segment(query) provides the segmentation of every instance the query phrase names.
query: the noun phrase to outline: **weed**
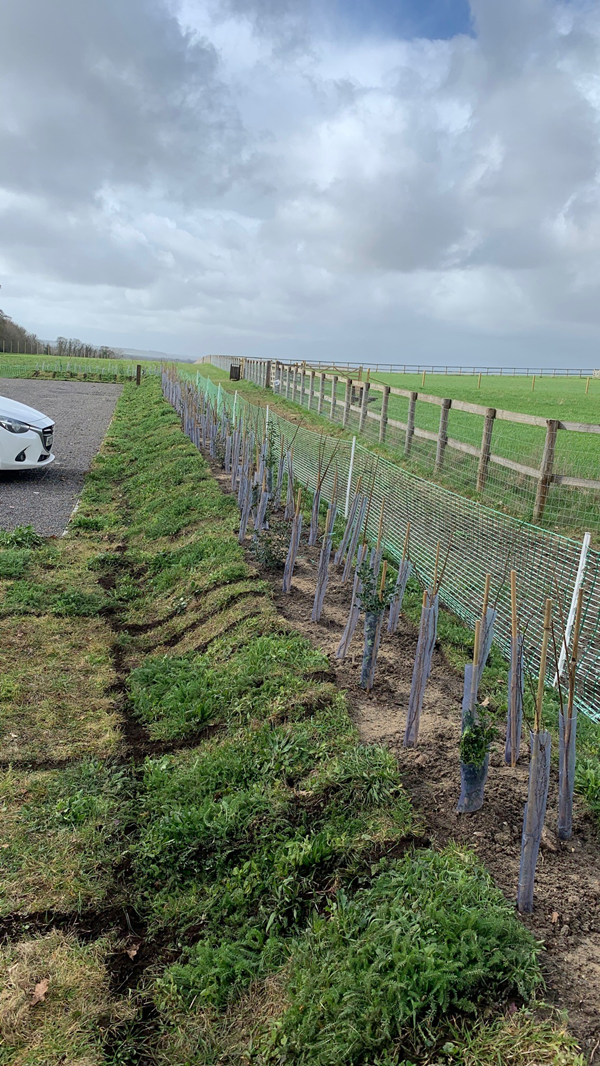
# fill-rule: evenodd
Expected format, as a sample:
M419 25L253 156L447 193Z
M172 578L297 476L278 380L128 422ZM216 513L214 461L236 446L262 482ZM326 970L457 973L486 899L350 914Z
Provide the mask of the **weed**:
M4 548L25 549L31 549L39 547L44 543L43 537L37 533L32 525L20 526L11 531L0 529L0 547Z

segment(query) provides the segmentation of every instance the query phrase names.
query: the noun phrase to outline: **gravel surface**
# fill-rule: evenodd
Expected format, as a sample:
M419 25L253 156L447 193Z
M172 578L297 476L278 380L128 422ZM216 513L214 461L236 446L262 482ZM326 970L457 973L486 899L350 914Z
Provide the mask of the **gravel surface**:
M84 477L103 440L123 386L102 383L0 378L0 394L33 407L56 422L53 449L57 460L46 468L24 472L0 472L0 528L9 529L30 524L43 536L60 535L64 532L83 485Z

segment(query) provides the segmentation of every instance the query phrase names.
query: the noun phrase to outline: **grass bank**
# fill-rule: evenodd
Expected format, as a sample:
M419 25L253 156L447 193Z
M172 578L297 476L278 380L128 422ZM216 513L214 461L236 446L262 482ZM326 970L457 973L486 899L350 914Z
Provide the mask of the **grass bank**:
M266 583L236 543L236 503L224 495L160 394L156 379L139 388L126 385L104 447L86 481L80 508L65 539L43 542L27 531L4 535L0 549L0 641L11 650L3 664L0 693L0 796L5 828L0 856L2 1066L56 1062L189 1064L280 1063L316 1064L495 1063L500 1049L519 1047L537 1063L579 1061L565 1028L527 1010L504 1013L507 1004L528 1003L541 988L536 946L471 853L450 848L438 854L427 847L389 751L360 744L343 694L332 684L327 659L277 617Z

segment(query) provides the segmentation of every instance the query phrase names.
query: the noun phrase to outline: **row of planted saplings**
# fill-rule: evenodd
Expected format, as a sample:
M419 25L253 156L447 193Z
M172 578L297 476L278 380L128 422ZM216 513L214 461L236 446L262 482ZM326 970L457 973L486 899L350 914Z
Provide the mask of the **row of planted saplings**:
M239 542L244 543L251 522L255 539L268 528L269 516L282 509L291 526L283 576L283 591L289 594L302 534L302 489L295 490L293 445L286 449L282 440L278 464L271 463L268 439L251 429L235 426L202 395L190 387L182 389L177 377L163 375L163 391L182 416L184 430L196 444L216 459L218 439L223 444L222 463L240 508ZM555 658L559 701L559 779L558 834L563 841L571 838L574 783L577 710L574 701L583 593L579 592L570 651L559 597L560 639L568 665L566 692L561 681L551 599L546 600L533 727L530 731L530 760L528 794L524 816L517 901L520 912L532 911L535 871L546 811L549 783L551 742L549 732L543 729L542 713L545 679L550 641ZM382 500L376 544L370 547L366 533L374 491L362 492L360 478L332 564L342 571L342 582L352 581L349 615L335 655L341 660L348 654L362 611L365 617L361 684L367 691L373 687L378 652L387 610L387 633L395 633L412 565L408 557L410 526L408 522L396 581L389 581L382 546L384 504ZM457 813L474 813L482 807L489 763L489 745L495 733L477 696L492 642L497 610L489 604L490 577L486 575L481 616L475 624L473 661L465 666L460 751L461 787ZM404 737L404 747L414 747L418 739L421 710L436 641L440 589L446 565L440 567L440 547L438 543L431 586L424 593ZM525 675L524 639L518 624L516 571L511 571L511 647L505 753L505 764L514 768L518 760L522 733ZM322 537L311 620L319 622L328 586L337 508L337 476L336 472ZM326 466L320 449L316 488L313 494L308 544L315 547L319 540L319 513L324 482L334 457Z

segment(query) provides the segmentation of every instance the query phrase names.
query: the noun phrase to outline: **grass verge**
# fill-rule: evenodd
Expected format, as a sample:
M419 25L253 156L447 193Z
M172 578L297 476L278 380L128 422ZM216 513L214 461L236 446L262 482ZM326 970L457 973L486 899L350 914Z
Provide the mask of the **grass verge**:
M44 687L16 650L2 678L16 724L20 708L33 710L4 753L29 767L5 770L0 787L9 829L1 858L6 913L18 934L3 955L7 994L0 1007L5 1036L1 1066L57 1061L188 1065L216 1063L401 1063L408 1045L417 1063L450 1042L463 1016L499 1027L503 1004L531 995L540 982L536 947L469 852L425 850L393 758L384 748L360 745L343 696L331 683L325 658L279 620L260 574L246 562L235 537L236 503L222 495L206 463L187 440L153 380L125 388L108 439L87 480L77 517L60 546L4 544L3 623L26 636L31 659L44 668ZM65 767L43 769L35 708L46 688L62 700L59 718L42 717L45 743L62 756ZM88 942L78 932L81 913L113 905L128 919ZM556 1027L531 1026L530 1043L543 1055L562 1040ZM39 911L45 911L51 931L39 938L25 935ZM55 912L72 917L72 933L51 927ZM19 581L39 594L24 611ZM74 626L64 648L53 626ZM94 613L84 613L75 594L93 598ZM107 752L105 732L109 721L116 740ZM566 1062L577 1061L565 1036ZM15 561L14 551L32 552Z

